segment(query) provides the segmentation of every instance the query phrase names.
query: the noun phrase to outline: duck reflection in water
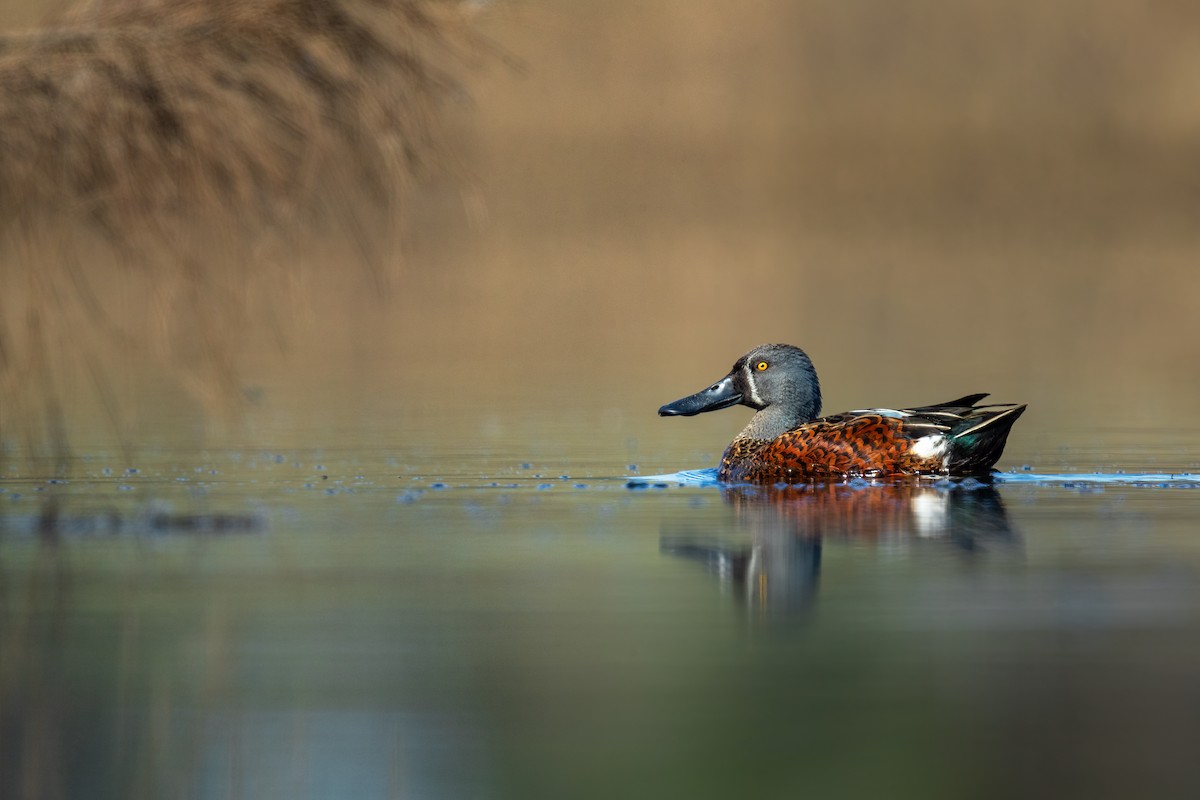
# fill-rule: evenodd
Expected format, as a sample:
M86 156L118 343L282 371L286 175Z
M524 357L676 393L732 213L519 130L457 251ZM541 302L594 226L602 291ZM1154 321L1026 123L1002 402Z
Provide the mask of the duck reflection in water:
M844 483L769 487L735 486L722 488L723 497L734 509L737 532L749 538L749 544L735 544L683 532L664 532L660 539L661 552L698 561L740 596L756 619L793 617L810 609L816 596L824 543L846 542L910 547L916 552L932 547L944 554L947 546L964 555L977 555L995 545L1014 547L1020 540L1009 523L1000 495L992 486L972 479L959 483L942 482L938 485L915 481L857 487Z

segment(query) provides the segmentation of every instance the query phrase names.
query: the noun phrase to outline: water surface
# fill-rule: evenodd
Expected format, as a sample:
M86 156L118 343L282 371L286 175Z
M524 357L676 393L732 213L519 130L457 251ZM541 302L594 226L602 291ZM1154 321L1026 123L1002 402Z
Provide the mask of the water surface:
M28 475L2 484L0 730L5 731L5 796L505 797L728 796L748 786L775 794L1008 797L1045 791L1086 796L1181 795L1200 787L1189 749L1200 729L1194 714L1200 653L1200 546L1195 545L1200 493L1188 479L1169 484L1053 479L1015 464L1010 480L992 484L848 485L770 489L701 487L626 488L644 465L577 458L439 457L365 445L353 451L228 451L148 456L133 469L104 454L76 460L65 483ZM49 495L58 498L57 517L45 517Z

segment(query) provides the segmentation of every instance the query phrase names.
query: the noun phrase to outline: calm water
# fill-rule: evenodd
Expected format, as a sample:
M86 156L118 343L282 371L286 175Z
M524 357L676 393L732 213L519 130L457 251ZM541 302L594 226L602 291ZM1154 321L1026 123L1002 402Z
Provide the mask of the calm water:
M522 460L518 445L467 456L364 446L352 451L225 451L147 456L131 469L112 455L80 457L65 484L26 474L0 483L0 727L4 797L734 797L750 788L769 795L947 797L1190 795L1200 788L1192 751L1200 729L1200 538L1200 490L1187 478L1164 486L1091 481L1043 482L1033 464L995 486L846 486L754 491L704 487L628 489L624 475L660 466L574 456ZM1160 465L1180 462L1166 448L1142 457ZM42 524L49 496L57 497L58 517ZM1053 468L1079 452L1040 455Z

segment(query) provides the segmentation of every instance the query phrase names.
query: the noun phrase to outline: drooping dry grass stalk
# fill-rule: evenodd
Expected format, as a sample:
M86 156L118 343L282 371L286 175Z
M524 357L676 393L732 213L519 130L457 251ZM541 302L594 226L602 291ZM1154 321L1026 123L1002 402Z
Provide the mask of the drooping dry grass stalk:
M0 219L67 208L118 236L144 230L148 219L162 226L202 213L220 218L274 223L321 209L333 181L387 202L431 150L435 99L455 84L445 70L446 60L466 53L452 4L435 0L124 0L88 4L59 29L0 39Z
M470 31L465 4L451 0L91 0L40 31L0 37L0 431L0 440L24 430L30 448L50 443L61 454L68 439L60 409L71 354L90 341L127 353L146 348L204 394L236 396L235 362L250 281L289 282L298 260L316 246L353 253L349 261L381 280L396 260L392 246L404 217L402 202L411 180L439 157L438 102L457 91L454 72L481 51ZM116 417L119 403L96 359L84 354L76 359L100 402Z

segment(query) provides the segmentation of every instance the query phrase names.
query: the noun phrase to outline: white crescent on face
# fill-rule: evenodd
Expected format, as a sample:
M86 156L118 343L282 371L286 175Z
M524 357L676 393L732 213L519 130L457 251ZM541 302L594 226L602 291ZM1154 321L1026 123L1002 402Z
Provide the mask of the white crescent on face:
M755 373L747 364L747 384L749 389L750 397L756 407L762 408L764 405L758 390Z

